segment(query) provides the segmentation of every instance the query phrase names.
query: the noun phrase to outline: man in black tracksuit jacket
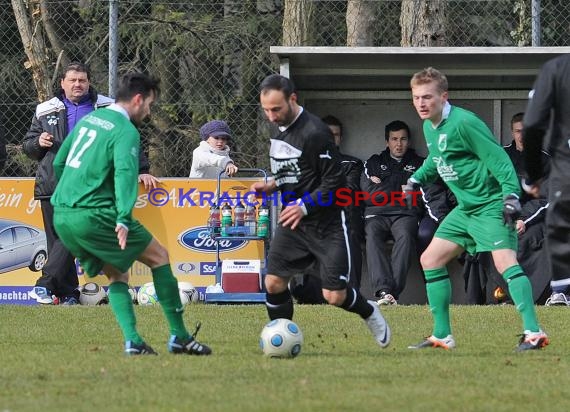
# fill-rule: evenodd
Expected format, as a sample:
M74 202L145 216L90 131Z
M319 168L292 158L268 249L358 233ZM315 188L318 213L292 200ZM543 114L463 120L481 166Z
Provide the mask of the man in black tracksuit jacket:
M57 182L53 169L53 161L63 141L78 120L95 109L107 106L114 102L111 98L97 94L96 90L89 85L89 68L82 63L72 62L64 69L61 81L61 88L52 99L37 105L30 128L26 134L22 145L24 153L31 159L38 161L34 190L34 198L40 201L45 232L47 240L48 260L42 269L42 273L30 295L42 304L53 304L53 294L64 304L78 304L78 280L74 258L62 244L53 227L53 209L50 199L55 189ZM149 167L148 161L141 150L140 159L140 173L148 178Z
M543 65L533 86L523 121L523 136L525 164L528 176L525 186L527 192L538 198L543 174L542 155L543 139L547 131L550 131L550 141L547 151L552 155L548 186L549 205L546 217L546 247L550 260L552 298L559 298L568 305L570 302L567 296L570 279L570 118L570 55L566 54L550 60Z
M362 261L362 244L364 241L364 224L363 215L364 207L363 203L357 206L353 194L351 204L345 208L348 224L351 255L351 273L350 278L351 284L359 290L361 285ZM340 152L340 147L343 136L342 124L336 117L328 115L322 119L329 127L333 135L335 145L339 150L341 167L346 177L346 187L354 193L360 190L360 179L363 169L363 162L357 158Z
M517 254L517 259L528 275L533 289L533 297L536 303L543 293L550 280L550 272L545 270L546 262L546 252L543 246L545 231L545 219L548 207L547 188L545 184L538 199L523 191L520 198L521 208L521 214L516 221L516 227L518 235L519 247ZM527 177L523 160L524 144L522 140L523 121L524 113L516 113L511 120L511 133L513 137L511 144L503 147L511 160L521 182ZM544 170L543 175L546 179L549 173L550 163L550 155L543 150L541 154L541 161Z
M404 290L407 274L413 259L417 259L416 240L419 220L423 213L423 208L421 204L411 208L392 199L393 194L399 195L410 176L422 165L424 158L417 155L414 149L409 148L409 128L403 121L393 121L385 127L385 136L387 147L382 153L371 156L365 163L360 185L362 190L370 193L370 199L366 201L364 214L365 224L367 267L371 285L379 304L396 304L400 294ZM391 260L386 255L385 250L386 240L394 239ZM388 198L373 194L384 193ZM380 205L386 200L386 205Z

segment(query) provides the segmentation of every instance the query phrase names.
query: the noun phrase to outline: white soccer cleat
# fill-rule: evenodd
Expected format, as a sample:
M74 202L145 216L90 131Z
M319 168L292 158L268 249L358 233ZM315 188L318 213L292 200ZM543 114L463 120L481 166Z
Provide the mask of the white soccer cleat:
M29 297L36 300L38 302L37 303L45 305L50 305L54 304L54 300L52 296L50 291L46 288L37 286L32 289L33 290L28 292Z
M365 321L369 329L373 335L377 343L383 348L385 348L389 345L391 337L391 332L388 324L385 319L382 315L376 303L376 302L369 300L368 302L373 308L373 312Z

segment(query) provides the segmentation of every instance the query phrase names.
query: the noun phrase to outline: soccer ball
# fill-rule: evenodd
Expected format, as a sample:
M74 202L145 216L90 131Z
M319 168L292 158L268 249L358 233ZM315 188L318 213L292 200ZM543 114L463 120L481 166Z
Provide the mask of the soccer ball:
M94 282L90 282L85 284L81 286L79 300L82 305L88 305L92 306L104 304L108 304L108 299L107 294L101 286Z
M149 282L142 285L139 289L137 295L137 300L140 305L152 305L158 303L158 300L153 282Z
M262 330L259 343L264 355L273 358L291 358L296 357L300 353L303 342L303 335L297 324L290 320L281 318L270 321Z
M185 305L199 301L199 293L193 285L189 282L178 282L179 293L182 304Z

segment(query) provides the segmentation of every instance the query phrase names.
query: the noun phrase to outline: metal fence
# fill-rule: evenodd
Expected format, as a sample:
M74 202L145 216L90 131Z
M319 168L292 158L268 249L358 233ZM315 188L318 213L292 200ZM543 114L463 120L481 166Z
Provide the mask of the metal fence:
M153 173L159 176L188 176L193 151L199 142L198 129L205 121L215 118L227 119L234 133L233 151L238 165L244 167L267 167L268 128L259 111L257 86L266 75L278 70L277 61L268 54L270 45L345 46L353 41L354 29L365 23L364 44L370 46L400 46L402 41L401 16L405 1L385 0L241 0L176 1L96 0L0 0L0 115L5 131L9 156L2 176L34 176L36 165L21 152L21 142L30 124L34 109L41 95L30 67L30 41L24 45L22 27L29 27L29 38L40 44L35 56L46 68L43 75L56 89L58 82L57 72L66 61L79 60L90 64L92 71L92 85L105 95L109 90L109 2L118 5L118 73L133 69L151 72L161 78L163 90L159 107L152 120L142 129L143 144L150 157ZM570 46L570 3L566 0L436 0L424 1L414 0L413 5L423 4L443 17L444 46L528 46L539 42L543 46ZM435 4L442 9L434 11Z

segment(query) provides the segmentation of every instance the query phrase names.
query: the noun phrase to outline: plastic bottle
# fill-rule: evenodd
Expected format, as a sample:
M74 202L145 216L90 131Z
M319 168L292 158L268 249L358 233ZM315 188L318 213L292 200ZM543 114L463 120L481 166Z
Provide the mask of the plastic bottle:
M235 223L234 223L236 227L243 227L245 224L245 206L239 200L234 209L234 219Z
M227 203L225 203L222 208L221 211L221 235L224 236L229 236L230 234L228 229L232 226L232 210L231 206Z
M208 222L208 226L211 234L215 235L219 235L220 233L221 226L220 215L220 210L218 206L216 205L212 205L210 209L209 217Z
M257 217L257 213L256 209L254 205L248 203L245 208L245 220L246 234L252 236L256 236L256 229L257 225L256 221Z
M257 236L262 237L267 237L269 233L269 222L270 224L269 215L269 208L267 204L262 204L259 208L259 212L257 224Z

